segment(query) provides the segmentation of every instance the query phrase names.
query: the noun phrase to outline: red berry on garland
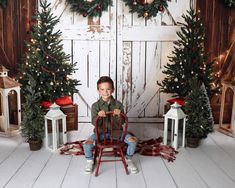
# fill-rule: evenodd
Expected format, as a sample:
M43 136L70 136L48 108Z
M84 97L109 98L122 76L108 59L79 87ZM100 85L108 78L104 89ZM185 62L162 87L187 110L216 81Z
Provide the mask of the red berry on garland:
M96 10L99 11L101 10L101 6L99 4L96 6Z
M141 4L144 5L147 3L146 0L141 0Z
M161 4L158 8L159 11L163 12L164 10L164 8Z
M84 12L86 13L83 13L83 17L87 17L88 13Z

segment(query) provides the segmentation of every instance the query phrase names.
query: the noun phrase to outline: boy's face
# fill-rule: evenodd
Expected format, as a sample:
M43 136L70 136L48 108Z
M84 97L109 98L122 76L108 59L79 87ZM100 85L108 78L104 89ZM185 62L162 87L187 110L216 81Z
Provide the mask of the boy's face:
M113 92L112 85L110 83L106 82L102 83L101 82L98 86L98 93L103 100L105 101L109 101L110 98Z

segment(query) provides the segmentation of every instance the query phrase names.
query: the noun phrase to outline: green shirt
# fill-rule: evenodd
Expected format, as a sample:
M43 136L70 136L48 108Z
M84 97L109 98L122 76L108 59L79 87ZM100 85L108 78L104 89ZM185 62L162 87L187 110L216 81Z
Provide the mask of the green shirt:
M99 111L104 110L106 112L113 111L115 109L120 109L122 114L123 113L124 113L123 107L122 103L117 100L115 100L111 95L110 102L111 103L108 103L102 100L102 98L101 98L96 102L92 105L91 112L92 124L94 125L96 124L96 120ZM118 117L116 116L115 115L114 120L113 130L114 138L116 134L117 136L118 122ZM105 117L106 129L108 133L110 127L110 123L107 117L106 119ZM103 131L102 130L102 126L100 122L99 124L99 132ZM122 132L122 129L121 130Z

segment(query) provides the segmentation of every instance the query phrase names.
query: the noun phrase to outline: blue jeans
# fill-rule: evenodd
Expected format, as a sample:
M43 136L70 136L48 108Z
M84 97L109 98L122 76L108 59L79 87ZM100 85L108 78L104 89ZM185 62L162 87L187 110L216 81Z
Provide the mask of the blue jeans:
M137 143L137 138L136 141L131 141L128 139L135 136L133 136L127 133L124 139L124 142L128 145L127 149L126 156L127 159L131 159L135 152L136 147ZM83 145L83 147L86 159L88 160L92 160L93 158L92 150L94 146L94 142L96 139L96 135L94 134L92 134L89 138L88 140L93 141L93 143L86 143L86 141ZM109 139L109 134L106 134L106 138ZM101 140L102 138L103 134L102 136L101 134Z

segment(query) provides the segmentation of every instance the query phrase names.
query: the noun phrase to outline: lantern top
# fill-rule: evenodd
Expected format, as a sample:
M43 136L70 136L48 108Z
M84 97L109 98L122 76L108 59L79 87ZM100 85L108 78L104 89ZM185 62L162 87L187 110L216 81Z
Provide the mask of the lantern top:
M9 70L2 65L0 65L0 72L6 72L6 74Z
M66 117L66 115L60 110L60 106L55 103L53 103L50 107L50 109L45 116L47 118L55 118Z
M165 118L176 119L181 119L186 118L186 114L182 111L181 106L180 104L179 106L179 104L175 102L176 103L172 104L170 109L165 115L164 114Z
M5 89L16 87L18 87L22 85L13 79L9 77L8 76L8 69L7 69L2 65L0 65L0 88Z

